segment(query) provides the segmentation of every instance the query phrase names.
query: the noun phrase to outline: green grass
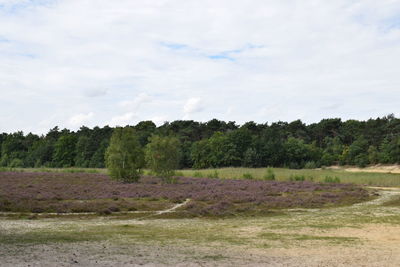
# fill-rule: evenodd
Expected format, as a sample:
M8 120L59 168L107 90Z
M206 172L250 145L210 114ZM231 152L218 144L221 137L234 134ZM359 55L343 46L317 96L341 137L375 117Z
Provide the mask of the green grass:
M296 170L281 168L273 168L273 172L275 173L275 179L278 181L290 181L290 177L300 176L304 176L306 180L311 180L317 182L322 182L326 181L326 177L337 177L343 183L352 183L361 185L395 187L400 187L400 174L382 173L360 172L348 172L343 170L319 169L308 169ZM221 168L217 169L195 170L183 170L179 171L185 176L192 177L207 177L207 174L217 171L219 175L219 178L228 179L243 179L243 175L250 175L256 179L263 179L263 178L267 172L267 168Z
M344 242L353 242L357 240L357 238L349 237L348 237L327 236L300 234L291 234L281 233L268 232L264 233L259 234L259 238L275 241L279 240L280 241L296 240L297 241L310 241L319 240L326 241L329 243L334 243L336 244Z

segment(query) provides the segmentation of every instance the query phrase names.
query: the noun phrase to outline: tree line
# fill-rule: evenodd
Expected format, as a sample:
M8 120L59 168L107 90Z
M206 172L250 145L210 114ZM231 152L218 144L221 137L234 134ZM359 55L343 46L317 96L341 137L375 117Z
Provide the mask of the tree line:
M239 125L232 121L226 122L215 119L203 123L190 120L179 120L165 123L158 127L152 121L143 121L134 126L126 126L134 131L138 144L144 148L150 141L152 136L173 136L179 141L180 158L179 163L179 168L212 168L232 166L255 167L268 167L311 168L336 164L365 166L378 163L389 164L400 163L400 120L393 115L364 121L354 120L343 121L339 118L324 119L317 123L306 124L299 120L288 122L261 123L249 122ZM0 134L0 166L7 167L82 167L101 168L105 167L105 154L110 142L111 137L115 128L105 126L92 128L82 127L77 131L72 131L65 129L53 128L46 135L25 134L21 132Z

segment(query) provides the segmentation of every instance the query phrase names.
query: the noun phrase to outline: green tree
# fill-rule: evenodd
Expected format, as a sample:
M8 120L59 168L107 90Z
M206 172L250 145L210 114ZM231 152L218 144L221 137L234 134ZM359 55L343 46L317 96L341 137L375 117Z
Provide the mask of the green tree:
M208 139L203 139L192 144L191 150L191 154L190 155L193 162L193 168L197 169L201 169L210 167L211 165L209 158L210 150L209 144L208 143Z
M254 148L248 148L244 154L243 159L243 166L248 167L258 167L257 164L259 161L259 156L257 152Z
M149 142L146 147L146 161L147 165L156 175L162 177L166 183L173 183L172 177L179 165L180 157L180 143L178 139L174 137L169 136L165 137L161 137L157 135L154 135L149 138Z
M87 167L89 166L90 154L88 147L90 143L90 138L87 136L83 135L79 137L77 142L76 145L76 150L75 165L78 167Z
M208 143L210 150L209 159L212 167L216 168L218 167L235 166L239 165L241 160L237 154L236 146L233 144L227 135L221 132L215 132L212 137L208 139Z
M65 135L60 136L55 144L55 148L53 157L53 161L54 161L56 166L61 167L70 167L74 166L74 161L76 153L75 149L76 143L76 137L71 134L67 134Z
M368 159L371 164L377 164L379 161L379 153L376 147L372 145L368 149Z
M141 170L144 166L144 153L137 136L134 130L129 127L121 128L119 127L114 129L110 142L105 154L106 166L108 169L110 176L114 179L126 182L138 182L141 173Z
M349 147L347 158L347 163L351 165L352 165L356 164L360 166L367 165L368 163L368 150L369 146L367 141L363 136L359 136Z

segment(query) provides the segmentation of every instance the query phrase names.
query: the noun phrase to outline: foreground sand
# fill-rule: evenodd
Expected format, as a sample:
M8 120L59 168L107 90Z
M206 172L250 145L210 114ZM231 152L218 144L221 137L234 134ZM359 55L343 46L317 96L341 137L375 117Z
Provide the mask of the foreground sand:
M399 266L400 258L400 207L390 207L381 205L389 200L400 196L400 188L379 189L380 196L372 201L347 207L306 210L287 210L274 216L249 218L209 219L118 219L110 217L72 218L59 218L30 220L24 219L0 218L0 266L229 266Z

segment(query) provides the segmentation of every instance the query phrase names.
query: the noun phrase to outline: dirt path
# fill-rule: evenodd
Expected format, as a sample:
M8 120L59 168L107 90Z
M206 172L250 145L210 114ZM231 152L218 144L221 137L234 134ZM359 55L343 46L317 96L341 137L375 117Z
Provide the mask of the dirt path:
M114 212L112 213L117 215L120 214L151 214L142 218L153 216L174 212L177 209L189 203L191 199L186 199L184 202L176 204L170 208L164 210L150 211L130 211ZM31 216L35 215L39 216L44 215L67 216L76 215L96 215L99 213L95 212L75 212L71 213L23 213L25 215ZM19 212L0 212L0 215L4 216L13 215L20 215L21 213Z

